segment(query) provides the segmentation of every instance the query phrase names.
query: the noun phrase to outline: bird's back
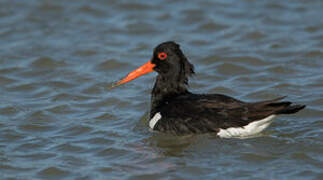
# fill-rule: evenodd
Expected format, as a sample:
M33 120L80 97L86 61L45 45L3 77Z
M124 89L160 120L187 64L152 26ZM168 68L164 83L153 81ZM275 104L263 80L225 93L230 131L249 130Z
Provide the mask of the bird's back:
M165 100L158 108L158 112L152 110L152 119L157 112L160 115L158 120L152 128L155 130L177 134L205 133L210 132L218 132L222 129L226 129L234 127L243 127L255 121L264 119L272 115L290 113L295 113L306 106L291 106L291 102L278 102L284 97L266 101L250 103L241 101L225 95L217 94L202 95L190 94L186 94L179 96Z

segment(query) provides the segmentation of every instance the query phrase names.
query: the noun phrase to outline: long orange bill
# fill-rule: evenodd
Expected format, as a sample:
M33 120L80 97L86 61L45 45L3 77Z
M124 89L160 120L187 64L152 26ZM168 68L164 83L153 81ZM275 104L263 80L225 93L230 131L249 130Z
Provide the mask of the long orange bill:
M126 83L135 79L138 77L143 75L154 71L153 68L156 66L150 62L152 61L148 61L147 63L141 66L135 70L131 72L124 78L115 84L115 86L118 86L122 84Z

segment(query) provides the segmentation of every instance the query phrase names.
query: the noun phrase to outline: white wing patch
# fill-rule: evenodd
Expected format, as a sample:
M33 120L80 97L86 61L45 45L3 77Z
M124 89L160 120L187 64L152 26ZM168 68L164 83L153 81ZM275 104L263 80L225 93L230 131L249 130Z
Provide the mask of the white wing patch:
M149 127L152 129L154 129L154 127L158 121L159 120L163 117L161 115L159 111L158 114L157 112L149 122Z
M255 121L245 126L241 127L235 127L224 129L220 129L220 130L217 134L218 136L222 138L241 137L245 137L253 135L259 133L268 127L271 123L275 115L271 115L261 120Z

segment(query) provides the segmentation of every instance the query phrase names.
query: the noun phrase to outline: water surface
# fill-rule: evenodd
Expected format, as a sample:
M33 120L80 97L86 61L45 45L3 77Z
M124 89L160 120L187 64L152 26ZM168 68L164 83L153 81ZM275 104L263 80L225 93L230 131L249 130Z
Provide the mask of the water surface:
M214 2L210 0L202 1L119 1L115 0L103 1L0 0L0 179L206 179L323 179L323 72L323 1L254 1L250 0ZM154 82L155 72L115 89L108 88L111 84L150 59L154 46L168 40L173 40L180 44L188 59L195 65L196 75L190 81L190 90L196 93L223 93L247 101L256 101L288 95L287 100L307 105L306 109L294 115L278 117L269 129L257 137L246 139L220 139L211 134L181 137L153 133L148 130L148 119L150 92Z

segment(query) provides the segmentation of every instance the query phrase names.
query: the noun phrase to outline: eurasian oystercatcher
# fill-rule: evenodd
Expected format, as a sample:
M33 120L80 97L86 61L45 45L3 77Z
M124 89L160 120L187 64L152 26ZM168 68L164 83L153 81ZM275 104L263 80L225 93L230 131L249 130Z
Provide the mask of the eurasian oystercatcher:
M152 91L150 117L149 126L152 130L180 135L199 133L208 133L212 132L221 137L227 138L232 137L244 137L254 135L262 131L270 125L274 117L281 114L292 114L297 112L305 107L305 105L290 105L293 103L286 101L278 101L285 97L281 97L271 100L256 102L246 102L221 94L194 94L188 91L187 87L188 83L188 77L194 74L194 67L186 58L181 50L179 45L174 42L170 41L158 45L154 50L152 59L137 69L130 73L124 78L115 84L118 85L126 83L142 75L155 71L158 73L155 84Z

